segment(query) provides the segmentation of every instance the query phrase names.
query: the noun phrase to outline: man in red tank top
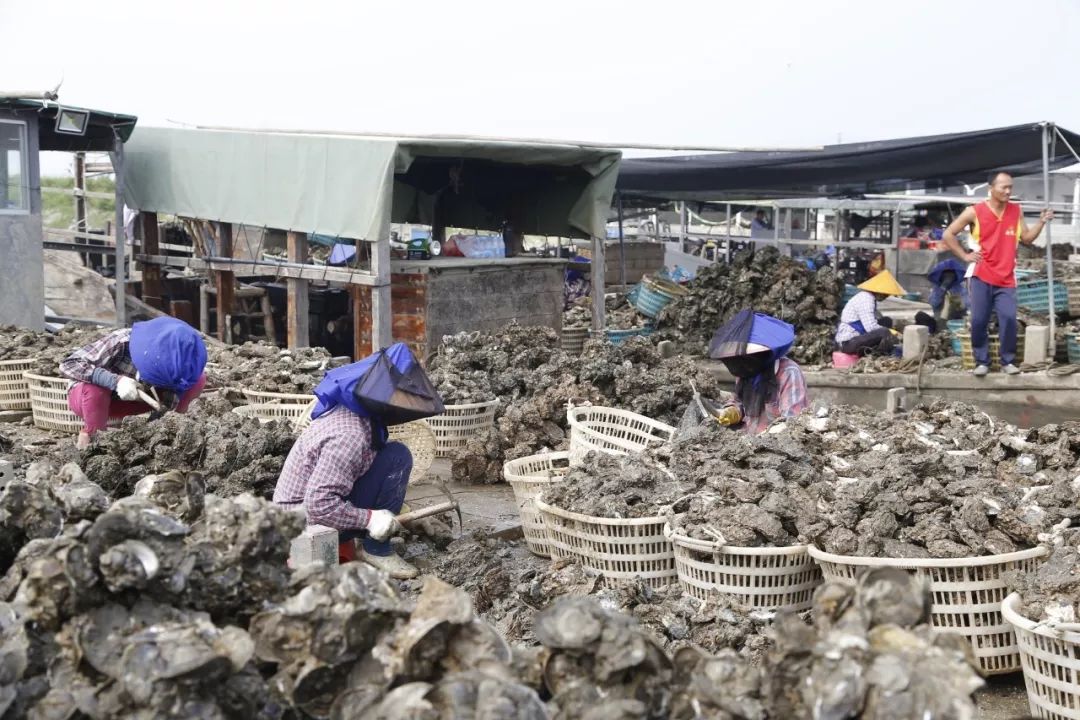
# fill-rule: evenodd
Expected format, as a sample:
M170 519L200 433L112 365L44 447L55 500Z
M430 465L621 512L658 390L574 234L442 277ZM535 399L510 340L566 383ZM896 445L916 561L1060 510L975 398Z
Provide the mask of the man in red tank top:
M1020 372L1015 363L1017 340L1017 316L1015 268L1017 243L1032 244L1048 221L1053 220L1053 210L1044 210L1037 225L1031 229L1026 226L1019 204L1009 202L1012 195L1013 179L1007 171L994 171L989 178L988 200L966 208L944 233L943 239L947 247L961 260L975 265L968 270L972 346L976 367L973 374L980 377L988 374L990 365L988 328L991 311L996 314L998 322L1001 366L1005 374L1016 374ZM968 226L972 227L970 235L973 251L964 251L956 236Z

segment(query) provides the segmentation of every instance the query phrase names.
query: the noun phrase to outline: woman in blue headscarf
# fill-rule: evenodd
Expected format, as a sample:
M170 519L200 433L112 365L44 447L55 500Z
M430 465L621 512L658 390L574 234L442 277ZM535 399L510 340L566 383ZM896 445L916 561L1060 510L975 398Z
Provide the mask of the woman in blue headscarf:
M134 327L118 329L72 352L59 366L60 374L75 381L68 391L69 409L84 421L84 425L75 445L82 450L89 446L95 433L105 428L109 419L152 412L152 407L139 398L140 384L147 389L153 388L163 404L161 409L184 412L204 387L207 352L201 335L186 323L172 317L160 317L150 321L134 323Z
M709 357L721 360L736 379L734 400L723 408L717 420L728 426L740 425L748 434L758 434L766 430L775 419L795 416L807 406L807 393L805 380L798 364L786 356L795 339L794 329L791 325L771 316L745 309L738 313L716 332L710 345Z

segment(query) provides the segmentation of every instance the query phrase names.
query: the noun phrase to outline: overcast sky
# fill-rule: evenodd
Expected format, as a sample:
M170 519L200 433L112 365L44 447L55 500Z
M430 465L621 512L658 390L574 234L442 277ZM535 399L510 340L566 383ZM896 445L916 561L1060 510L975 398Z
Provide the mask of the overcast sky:
M854 0L595 2L589 0L323 1L0 0L5 55L0 90L41 90L62 81L61 102L138 115L140 124L184 123L254 127L450 133L707 146L801 146L957 131L1050 119L1079 131L1080 0L906 0Z

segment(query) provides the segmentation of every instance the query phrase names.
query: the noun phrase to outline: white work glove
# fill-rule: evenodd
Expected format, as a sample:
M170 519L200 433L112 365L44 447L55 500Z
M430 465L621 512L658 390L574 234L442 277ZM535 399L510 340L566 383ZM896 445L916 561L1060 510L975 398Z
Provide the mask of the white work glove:
M370 537L377 541L384 541L390 537L403 529L402 525L397 521L394 514L387 510L372 510L367 526L367 530Z
M139 400L138 385L134 379L122 375L118 380L116 387L116 393L121 400L128 401L135 401Z

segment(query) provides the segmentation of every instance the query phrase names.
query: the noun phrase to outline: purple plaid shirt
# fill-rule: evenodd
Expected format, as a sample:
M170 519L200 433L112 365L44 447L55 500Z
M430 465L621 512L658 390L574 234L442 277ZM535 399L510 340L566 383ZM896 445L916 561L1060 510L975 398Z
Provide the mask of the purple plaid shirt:
M315 420L301 434L287 457L275 489L273 502L285 505L304 504L309 524L318 524L341 530L361 529L367 526L371 510L354 507L348 500L356 481L366 473L374 461L375 452L372 447L370 421L340 405Z
M747 433L754 435L762 433L777 418L793 417L808 406L805 379L797 363L785 357L778 361L776 375L778 382L777 399L765 402L761 416L747 416L744 408L738 400L733 403L744 414L743 427Z
M131 329L123 328L111 332L92 342L74 351L60 363L59 370L62 376L80 382L91 383L114 389L119 376L135 377L136 369L132 361L129 349Z

